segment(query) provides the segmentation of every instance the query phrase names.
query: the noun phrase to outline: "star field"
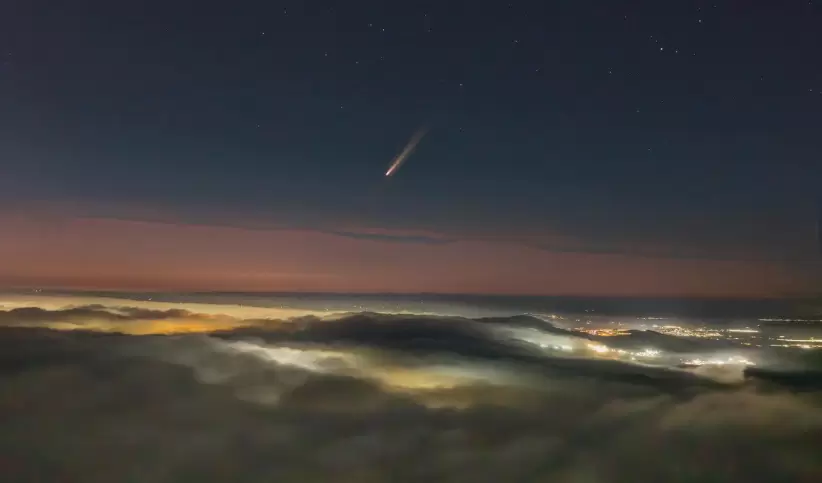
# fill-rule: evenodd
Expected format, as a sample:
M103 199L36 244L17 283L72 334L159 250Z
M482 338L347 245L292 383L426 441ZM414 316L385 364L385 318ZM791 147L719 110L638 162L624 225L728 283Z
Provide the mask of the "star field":
M131 5L94 1L79 5L37 0L0 5L0 201L22 212L57 207L74 215L158 219L210 225L270 226L340 232L367 230L432 233L449 240L494 240L559 253L772 263L804 280L815 277L818 258L816 226L822 151L818 137L822 92L822 6L806 1L583 2L414 2L400 5L381 2L199 2L196 6L152 1ZM389 183L382 174L410 136L424 125L431 131Z

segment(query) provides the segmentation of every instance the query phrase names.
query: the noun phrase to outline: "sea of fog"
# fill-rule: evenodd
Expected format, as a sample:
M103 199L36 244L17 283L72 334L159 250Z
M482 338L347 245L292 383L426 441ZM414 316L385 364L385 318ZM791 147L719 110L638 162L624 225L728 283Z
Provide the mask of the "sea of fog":
M822 482L822 357L819 349L775 347L749 339L701 337L702 332L664 332L660 326L756 327L760 319L807 317L809 303L416 296L259 294L131 294L18 292L0 295L0 448L4 481L149 482L208 481L366 481L565 481L569 482L748 481Z

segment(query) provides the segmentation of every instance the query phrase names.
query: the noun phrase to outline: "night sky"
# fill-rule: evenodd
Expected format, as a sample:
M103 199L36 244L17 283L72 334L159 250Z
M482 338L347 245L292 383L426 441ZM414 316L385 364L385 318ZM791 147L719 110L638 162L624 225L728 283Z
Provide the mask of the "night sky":
M300 2L252 1L146 2L5 0L0 6L0 286L156 290L224 290L780 297L820 292L822 269L817 231L822 175L822 1L528 1ZM417 147L391 178L384 176L389 164L421 129L428 129Z

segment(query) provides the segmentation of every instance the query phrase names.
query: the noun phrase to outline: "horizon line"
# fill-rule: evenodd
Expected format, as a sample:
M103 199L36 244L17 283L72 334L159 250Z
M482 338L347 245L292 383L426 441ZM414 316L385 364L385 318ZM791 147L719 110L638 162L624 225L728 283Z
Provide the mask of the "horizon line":
M280 296L338 296L361 297L373 296L388 297L412 297L416 296L431 297L474 297L497 298L514 298L593 299L628 300L690 300L713 301L794 301L811 300L822 298L822 293L812 294L789 294L768 296L716 295L697 294L667 295L569 294L513 293L449 292L347 292L321 291L280 291L250 290L151 290L71 288L41 288L30 286L21 287L0 287L0 294L9 293L32 295L69 295L92 294L100 296L113 295L257 295Z

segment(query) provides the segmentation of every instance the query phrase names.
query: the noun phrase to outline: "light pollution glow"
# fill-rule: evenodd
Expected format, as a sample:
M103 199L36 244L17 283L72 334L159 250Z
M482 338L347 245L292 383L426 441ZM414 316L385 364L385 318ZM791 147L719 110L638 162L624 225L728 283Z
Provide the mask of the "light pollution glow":
M184 316L154 320L148 319L130 321L126 323L88 318L74 322L57 321L34 324L26 323L18 326L47 328L57 330L87 330L101 332L113 332L131 335L161 335L192 333L204 333L221 330L229 330L267 323L272 323L304 316L327 317L334 315L324 310L296 309L273 307L257 307L244 305L197 303L177 303L85 296L70 296L50 295L46 296L6 295L0 297L0 310L10 310L18 308L35 307L45 310L54 311L87 306L99 306L113 308L124 307L163 311L181 309L191 313L189 317Z
M451 353L433 353L423 358L390 349L360 345L354 342L330 345L319 342L284 341L273 343L258 339L232 340L218 336L198 339L213 351L231 357L250 356L270 366L273 371L295 369L303 372L356 378L369 381L392 393L403 393L428 406L455 407L470 403L442 392L475 385L533 388L539 386L539 373L519 367L516 371L498 361L489 363ZM228 303L174 303L101 297L53 296L24 296L0 295L0 308L9 316L3 321L6 327L35 327L66 331L79 330L136 335L208 334L212 332L253 327L273 329L288 327L284 333L289 333L295 318L308 315L322 318L323 323L334 324L343 314L330 314L321 310L256 307ZM453 323L471 324L474 332L484 332L490 340L524 342L549 357L613 360L674 369L671 363L676 361L658 349L625 350L532 328L484 326L466 319L458 319ZM186 354L187 349L180 352L165 352L168 361L190 366L202 382L213 384L229 383L236 373L231 364L223 368L213 366L195 353ZM259 402L274 404L295 384L302 384L303 376L283 374L279 381L250 397ZM719 358L714 355L707 359L697 357L681 361L689 365L753 365L747 359L740 357ZM69 321L38 312L16 325L13 310L25 308L73 314Z
M207 339L208 346L219 353L251 356L275 367L293 368L312 373L353 377L371 381L387 391L406 394L429 406L458 406L462 403L437 392L475 384L528 385L527 378L500 367L453 358L422 361L413 357L407 361L398 355L390 355L380 350L351 346L327 347L320 345L265 344L260 341ZM317 310L258 307L231 304L177 303L98 297L46 295L2 295L0 299L0 310L35 308L56 312L76 308L93 307L116 313L124 308L163 311L173 310L184 311L189 314L171 318L119 321L96 319L92 316L69 322L53 321L10 323L8 327L44 328L62 331L78 330L141 336L152 335L206 334L216 331L290 324L290 319L306 316L324 317L330 324L340 315ZM217 370L196 357L192 358L184 352L168 355L169 361L189 366L196 371L201 382L215 384L227 383L234 374L230 371ZM285 389L272 386L262 395L267 403L275 403Z

